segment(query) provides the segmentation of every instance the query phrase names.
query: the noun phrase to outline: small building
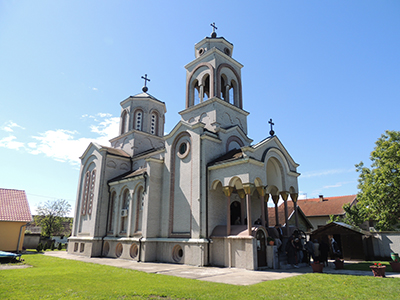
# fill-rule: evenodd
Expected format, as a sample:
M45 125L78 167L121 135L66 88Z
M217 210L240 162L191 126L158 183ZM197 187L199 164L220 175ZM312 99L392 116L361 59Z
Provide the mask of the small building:
M373 237L371 233L367 231L362 230L357 227L345 223L339 222L332 222L320 227L312 232L310 237L312 240L316 239L320 241L323 240L330 245L329 241L328 236L332 235L341 250L343 258L347 260L354 259L366 260L371 259L374 255L372 244L373 242Z
M24 238L25 226L32 221L32 218L29 205L25 191L21 190L7 189L0 189L0 250L17 252L22 250Z
M318 198L306 199L297 201L297 204L301 209L310 222L315 229L324 226L328 223L330 219L330 215L337 216L344 216L345 212L343 209L343 205L349 203L351 206L357 204L357 195L353 195L332 197L325 197L321 194Z

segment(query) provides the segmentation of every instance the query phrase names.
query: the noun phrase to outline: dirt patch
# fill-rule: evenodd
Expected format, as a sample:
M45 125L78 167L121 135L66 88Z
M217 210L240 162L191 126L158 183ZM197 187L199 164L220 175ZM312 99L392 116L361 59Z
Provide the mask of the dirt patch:
M20 269L32 267L29 265L23 265L7 264L1 264L0 266L0 270L15 269Z

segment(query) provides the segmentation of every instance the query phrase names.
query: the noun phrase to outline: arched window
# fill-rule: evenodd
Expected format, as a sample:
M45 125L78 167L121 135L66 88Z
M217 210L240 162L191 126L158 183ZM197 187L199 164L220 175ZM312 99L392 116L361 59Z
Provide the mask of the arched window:
M130 190L126 189L123 194L122 204L121 217L121 232L127 232L128 220L129 202L129 191Z
M141 187L138 189L137 196L137 203L136 222L136 231L141 231L142 229L142 218L143 212L144 200L143 187Z
M91 215L92 213L93 204L94 194L95 185L96 175L96 171L94 168L91 173L91 180L90 187L89 198L87 210L88 215Z
M230 103L238 107L239 107L237 91L237 85L235 81L233 80L232 79L230 87L231 85L231 87L229 91L229 103Z
M121 134L128 132L128 123L129 125L128 118L128 113L124 110L121 117Z
M114 230L114 224L115 207L116 192L113 192L110 200L108 212L108 231L111 232Z
M135 122L134 127L136 130L140 130L140 131L142 130L143 118L143 112L141 110L137 110L135 113L135 120L134 118Z
M210 94L210 76L207 74L205 78L203 78L204 91L202 96L203 101L207 100L208 98L209 100Z
M87 213L87 205L89 197L90 189L90 173L88 170L85 174L84 188L83 191L81 207L81 215L86 215Z
M157 128L158 130L158 114L155 112L154 111L151 115L151 116L150 133L154 135L157 135L158 131Z

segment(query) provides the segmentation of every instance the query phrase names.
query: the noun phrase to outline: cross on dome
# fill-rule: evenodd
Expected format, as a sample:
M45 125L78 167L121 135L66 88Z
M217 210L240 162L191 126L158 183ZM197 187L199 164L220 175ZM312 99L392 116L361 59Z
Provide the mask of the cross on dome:
M146 76L141 76L142 79L144 79L144 87L142 89L143 92L147 92L148 90L147 85L146 87L147 81L149 81L151 80L147 78L147 74L144 75Z
M217 34L216 34L215 30L218 29L215 24L215 22L214 22L211 24L209 25L213 27L213 30L211 36L212 38L216 38Z

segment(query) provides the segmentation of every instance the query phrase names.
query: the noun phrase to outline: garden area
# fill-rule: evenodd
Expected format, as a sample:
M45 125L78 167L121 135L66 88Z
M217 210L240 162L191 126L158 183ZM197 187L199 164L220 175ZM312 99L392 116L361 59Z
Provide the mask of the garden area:
M331 275L327 274L311 273L284 279L268 281L248 286L240 286L208 282L157 274L151 274L133 270L63 259L37 254L23 255L24 262L20 263L30 267L19 269L0 269L0 294L2 299L69 299L73 298L82 299L204 299L291 299L295 298L308 299L397 299L400 291L400 278L377 278L370 276ZM369 268L370 262L345 266L363 269Z

